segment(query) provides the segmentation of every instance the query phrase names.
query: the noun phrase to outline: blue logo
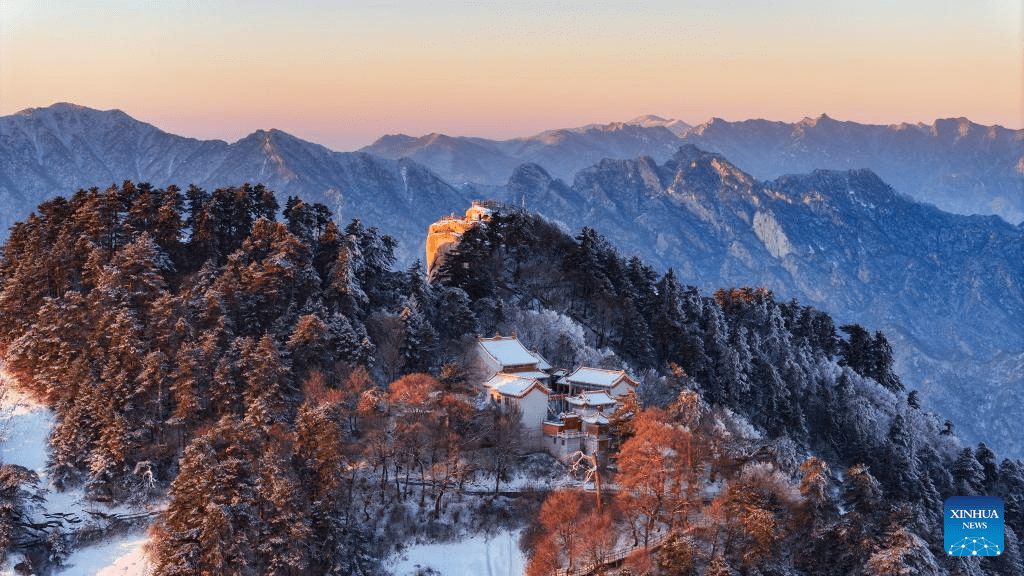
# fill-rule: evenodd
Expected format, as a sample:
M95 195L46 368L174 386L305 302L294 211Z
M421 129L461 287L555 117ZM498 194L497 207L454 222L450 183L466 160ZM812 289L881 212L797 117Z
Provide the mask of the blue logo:
M1004 543L1004 506L1001 498L989 496L957 496L946 499L944 507L944 546L948 555L955 556L997 556L1002 554Z

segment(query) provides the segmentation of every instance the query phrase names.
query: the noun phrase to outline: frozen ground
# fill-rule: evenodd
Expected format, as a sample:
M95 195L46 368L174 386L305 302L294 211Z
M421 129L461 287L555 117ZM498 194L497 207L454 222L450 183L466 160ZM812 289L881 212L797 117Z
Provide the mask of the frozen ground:
M143 532L78 550L67 559L64 569L57 573L63 576L147 576L151 571L151 565L145 554L144 548L148 541Z
M47 452L47 438L53 423L53 415L50 410L7 388L6 384L8 377L2 373L0 364L0 463L18 464L34 471L40 476L40 487L50 488L43 512L70 513L84 519L86 510L96 509L107 513L128 511L125 509L94 505L85 501L80 490L57 492L49 486L45 471ZM56 573L65 576L144 576L150 573L149 565L143 553L145 531L139 531L74 551L65 561L65 568ZM14 553L0 572L3 576L14 575L13 566L22 559Z
M397 576L410 576L430 568L435 572L427 574L439 574L445 576L520 576L525 573L526 559L518 547L519 531L503 531L491 536L474 536L454 543L416 545L408 547L404 552L396 555L389 559L386 566Z

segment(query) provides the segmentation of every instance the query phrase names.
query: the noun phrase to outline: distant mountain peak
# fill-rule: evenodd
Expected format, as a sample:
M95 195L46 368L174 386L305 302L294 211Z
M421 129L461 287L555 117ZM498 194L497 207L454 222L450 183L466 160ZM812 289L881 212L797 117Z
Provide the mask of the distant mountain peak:
M377 139L373 144L386 143L408 143L417 141L419 138L402 133L392 134L385 135Z
M642 115L627 121L628 124L632 124L643 125L651 123L659 125L668 121L668 120L662 117L655 115L647 114L649 115Z
M535 183L542 183L546 184L554 181L554 179L541 165L534 163L525 163L520 165L514 170L512 175L509 180L510 183L517 183L523 181L529 181Z
M49 106L43 107L32 107L21 110L13 115L28 115L48 111L63 111L70 110L96 112L103 112L103 111L76 104L67 102L58 102ZM120 112L120 110L111 110L111 112Z
M101 110L68 102L59 102L45 107L36 107L24 109L12 115L14 117L60 117L69 116L106 117L115 118L121 121L128 121L148 126L150 125L135 119L120 109Z
M961 138L969 135L970 133L985 128L980 125L975 124L965 117L958 117L956 118L948 118L935 120L930 129L930 133L935 136L942 137L946 137Z
M715 159L725 161L724 157L717 153L707 151L691 143L686 143L679 147L673 156L672 159L680 163L686 163L698 160L704 160L708 161Z
M808 117L803 118L798 124L809 126L816 126L820 123L835 121L825 113L821 113L821 114L814 118Z
M670 130L678 135L680 132L690 128L690 125L680 120L672 118L666 118L656 115L642 115L625 122L626 125L635 126L642 128L655 128L662 127Z

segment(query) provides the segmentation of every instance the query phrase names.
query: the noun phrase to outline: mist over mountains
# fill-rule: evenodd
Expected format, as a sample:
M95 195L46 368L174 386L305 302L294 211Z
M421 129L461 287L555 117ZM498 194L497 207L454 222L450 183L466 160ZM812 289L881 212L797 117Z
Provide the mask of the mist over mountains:
M869 126L820 118L799 123L712 121L697 127L649 116L623 123L546 132L534 137L500 142L478 138L387 136L360 152L336 152L276 130L256 132L234 143L195 140L169 134L118 111L103 112L64 103L0 118L0 225L4 230L51 196L128 179L160 186L196 184L207 189L259 181L275 191L282 206L289 194L329 206L340 223L355 216L400 240L397 255L403 265L422 257L426 227L441 215L464 210L472 198L490 197L534 210L574 231L585 225L600 231L623 251L676 270L682 282L710 291L723 286L765 286L778 295L821 307L839 320L885 331L894 345L899 371L909 389L919 388L926 406L952 418L965 438L984 440L1006 454L1024 455L1019 429L1024 352L1024 247L1021 228L995 216L959 216L927 204L958 212L996 214L1017 223L1024 214L1021 132L975 125L963 120L938 121L932 125Z

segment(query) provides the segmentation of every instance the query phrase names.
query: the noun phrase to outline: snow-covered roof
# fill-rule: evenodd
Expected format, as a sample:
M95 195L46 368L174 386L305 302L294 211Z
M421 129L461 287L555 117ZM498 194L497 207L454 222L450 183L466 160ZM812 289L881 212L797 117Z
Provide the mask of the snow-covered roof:
M485 384L488 388L492 389L504 396L524 397L535 385L547 396L550 392L542 383L535 378L521 377L517 375L498 373L488 380Z
M576 396L571 397L566 400L570 403L579 406L607 406L616 404L616 400L612 399L606 391L593 391L589 392L585 392Z
M635 385L635 381L627 375L624 370L614 371L596 368L584 367L580 367L571 374L564 378L568 381L577 384L581 384L599 387L610 388L624 378L630 385Z
M542 380L549 378L549 374L544 372L536 371L524 371L522 372L515 372L514 374L517 376L529 378L534 378Z
M535 357L537 361L537 368L540 370L550 370L552 367L540 354L535 351L530 351L531 355Z
M538 365L538 359L520 343L516 337L503 337L497 336L494 338L483 338L479 339L479 343L485 352L495 359L503 366L509 366Z
M605 425L609 424L609 420L605 416L600 413L598 413L591 416L583 418L583 421L589 424Z

